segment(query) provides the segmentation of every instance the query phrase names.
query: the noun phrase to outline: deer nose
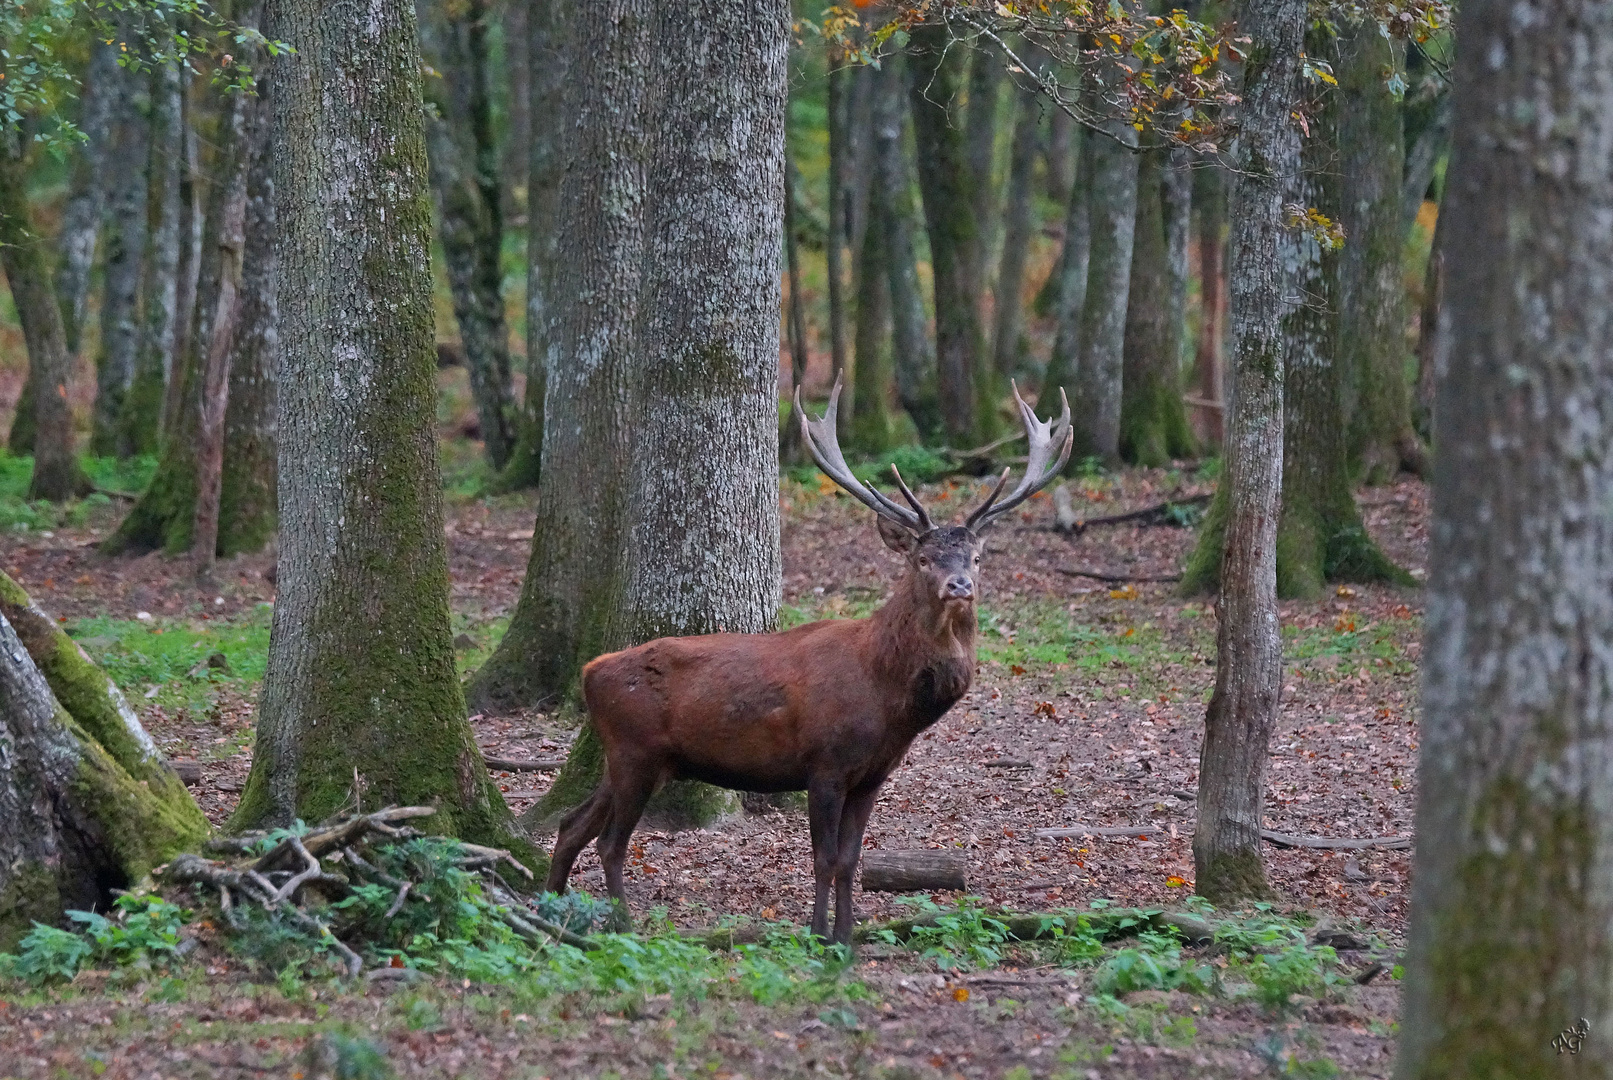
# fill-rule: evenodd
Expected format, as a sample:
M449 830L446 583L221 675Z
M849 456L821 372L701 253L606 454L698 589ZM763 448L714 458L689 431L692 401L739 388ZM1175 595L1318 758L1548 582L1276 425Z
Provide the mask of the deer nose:
M953 575L947 579L943 591L944 599L973 599L973 582L967 575Z

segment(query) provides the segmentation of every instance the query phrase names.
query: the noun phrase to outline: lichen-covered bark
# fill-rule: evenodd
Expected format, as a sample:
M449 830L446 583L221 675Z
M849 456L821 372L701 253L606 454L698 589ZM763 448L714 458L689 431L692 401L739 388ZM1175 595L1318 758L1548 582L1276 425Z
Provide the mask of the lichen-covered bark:
M165 380L173 369L178 319L178 277L180 254L180 184L184 158L184 136L182 128L182 76L176 64L155 69L151 77L151 120L147 174L149 231L142 281L142 319L133 381L123 402L118 429L119 443L132 454L152 454L158 451Z
M503 237L502 196L492 112L487 34L490 15L488 0L446 3L442 0L417 0L423 56L439 75L424 80L426 99L432 109L426 123L432 187L450 287L487 461L496 470L506 466L516 438L507 329L502 292L501 248Z
M642 262L645 173L643 102L647 80L650 0L622 0L572 9L568 18L569 56L563 114L566 118L553 285L553 316L549 325L543 455L533 547L519 601L499 647L473 679L466 693L478 710L525 705L570 694L582 663L604 649L607 605L599 599L613 590L624 548L626 441L631 416L628 378Z
M67 199L63 207L58 244L59 257L55 280L68 351L76 355L88 297L107 184L105 160L113 129L113 117L118 101L118 85L125 76L118 64L118 41L96 40L92 47L81 94L81 113L76 122L84 138L75 152ZM14 453L23 448L11 445Z
M979 310L979 281L972 275L981 240L976 214L975 180L966 151L962 127L954 114L966 51L956 46L946 25L915 27L906 57L916 146L917 168L930 244L936 319L936 350L940 403L946 437L965 446L972 439L986 440L995 426L989 406L992 377L983 355L984 345Z
M29 381L35 389L29 404L34 426L32 445L35 460L28 498L63 501L86 487L75 455L73 426L65 389L71 375L72 357L67 348L60 309L47 267L45 240L33 222L26 191L26 169L22 147L12 133L0 133L0 257L23 332L29 358Z
M1395 63L1394 49L1373 19L1342 30L1336 63L1339 77L1338 168L1341 186L1340 217L1347 240L1339 266L1339 361L1352 380L1353 400L1348 402L1350 425L1348 448L1357 473L1371 483L1389 482L1402 466L1421 472L1426 470L1425 452L1412 429L1407 368L1406 316L1402 258L1405 234L1401 210L1404 159L1400 103L1386 83Z
M102 247L104 292L99 315L100 331L96 398L92 415L90 451L94 455L126 457L132 452L126 440L120 439L120 424L126 398L134 380L140 340L140 285L146 251L148 224L147 188L150 157L150 102L148 81L129 70L119 68L116 85L118 93L112 140L106 152L105 167L115 181L107 185Z
M1182 312L1174 303L1176 284L1166 227L1164 177L1168 162L1166 152L1157 150L1145 152L1139 161L1132 258L1123 339L1123 370L1119 441L1120 454L1131 462L1155 468L1197 452L1182 400L1180 356L1183 327Z
M1005 378L1020 373L1028 358L1023 333L1023 291L1026 262L1035 226L1034 168L1038 150L1041 107L1038 96L1033 90L1020 88L1016 91L1017 111L1004 212L1003 240L995 289L994 360L997 375Z
M355 795L366 805L434 803L433 831L513 848L526 861L541 863L541 855L512 832L513 820L487 773L467 721L453 656L441 490L435 439L435 360L429 255L431 218L415 20L408 0L381 0L363 9L315 0L284 0L270 6L265 34L294 48L275 67L272 135L279 265L277 289L281 345L278 593L251 772L234 820L237 827L322 819Z
M1091 157L1084 129L1077 128L1071 137L1079 163L1075 170L1077 178L1069 190L1061 254L1051 279L1055 340L1043 375L1041 396L1046 400L1060 388L1071 389L1079 364L1079 341L1081 318L1086 296L1090 251L1090 227Z
M1089 200L1090 239L1086 282L1077 349L1080 360L1070 388L1075 437L1072 461L1093 455L1109 462L1118 460L1122 403L1124 345L1137 204L1137 156L1126 144L1135 144L1135 131L1128 125L1116 125L1108 134L1089 137L1085 151L1091 156Z
M1492 0L1464 4L1457 31L1454 145L1446 194L1449 353L1439 377L1411 920L1397 1078L1492 1077L1606 1076L1613 1030L1613 608L1613 378L1613 167L1613 7L1584 0L1554 0L1526 10ZM1557 1054L1550 1040L1583 1016L1591 1027L1582 1054Z
M1235 381L1223 483L1227 486L1226 540L1217 613L1216 684L1207 710L1205 739L1201 755L1194 848L1197 892L1219 903L1267 892L1260 838L1269 739L1277 718L1283 664L1276 598L1276 539L1282 477L1284 353L1281 322L1292 278L1282 261L1284 179L1300 170L1300 133L1291 113L1299 100L1305 9L1303 0L1247 0L1239 14L1238 27L1250 40L1240 86L1240 124L1230 201L1233 353Z
M648 171L642 287L632 374L635 420L628 486L625 566L612 591L601 598L611 615L605 647L625 647L660 637L720 632L765 632L774 628L781 587L777 485L778 243L782 222L788 6L785 0L756 0L748 4L706 0L696 4L657 4L646 132ZM733 807L732 795L701 785L674 783L653 800L648 813L670 826L696 826ZM598 779L598 754L585 740L555 787L576 794L584 767ZM562 808L554 793L534 807L533 821Z

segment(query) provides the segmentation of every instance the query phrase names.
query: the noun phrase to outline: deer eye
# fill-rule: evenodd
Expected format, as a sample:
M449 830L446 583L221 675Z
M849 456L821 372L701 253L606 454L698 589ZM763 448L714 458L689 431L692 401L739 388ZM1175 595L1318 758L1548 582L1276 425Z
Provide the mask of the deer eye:
M922 555L918 557L917 562L918 566L922 569L926 569L929 567L930 563L928 558Z

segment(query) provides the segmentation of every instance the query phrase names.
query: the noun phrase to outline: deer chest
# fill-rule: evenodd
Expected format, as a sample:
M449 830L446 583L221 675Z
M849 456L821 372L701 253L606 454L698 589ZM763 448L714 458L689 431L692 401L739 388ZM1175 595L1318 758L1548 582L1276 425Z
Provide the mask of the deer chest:
M960 658L946 658L931 663L918 671L910 689L908 706L910 717L920 725L927 727L941 718L968 690L972 680L972 665Z

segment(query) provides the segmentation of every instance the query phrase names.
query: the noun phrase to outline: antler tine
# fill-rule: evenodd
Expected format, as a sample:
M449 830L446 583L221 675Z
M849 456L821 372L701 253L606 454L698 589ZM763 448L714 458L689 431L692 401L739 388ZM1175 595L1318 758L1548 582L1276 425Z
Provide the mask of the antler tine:
M1029 445L1025 475L1012 494L1000 504L996 501L1003 485L1001 480L986 501L967 518L966 523L971 530L980 531L1027 499L1049 482L1061 471L1068 460L1073 446L1073 429L1068 401L1061 387L1062 412L1058 419L1044 424L1037 419L1034 411L1018 393L1017 384L1011 383ZM1054 454L1057 447L1057 460L1049 467L1048 463Z
M905 483L896 464L892 462L891 471L901 494L917 514L924 530L928 531L933 525L927 511Z
M916 532L924 532L930 528L927 515L917 514L860 483L851 472L838 445L836 423L838 400L842 387L843 375L838 375L823 417L817 421L811 420L801 401L799 384L795 389L794 406L800 420L804 442L817 466L846 492L880 515L888 518Z

